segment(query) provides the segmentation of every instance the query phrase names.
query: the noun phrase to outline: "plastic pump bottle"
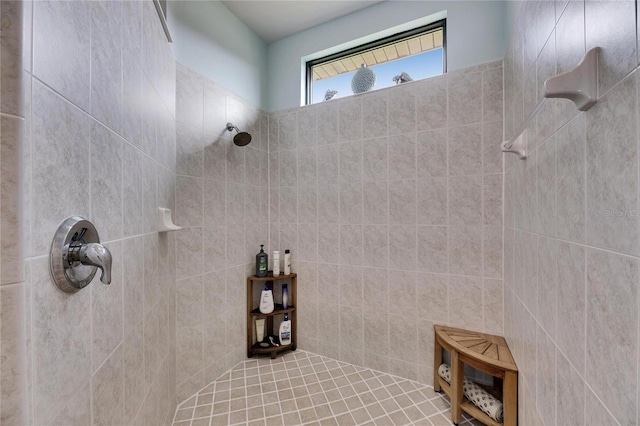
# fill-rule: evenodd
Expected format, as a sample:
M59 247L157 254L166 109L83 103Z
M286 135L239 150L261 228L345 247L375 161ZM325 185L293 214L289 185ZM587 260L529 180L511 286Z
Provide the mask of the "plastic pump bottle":
M264 245L260 245L260 252L256 256L256 277L267 277L268 271L268 256L263 249Z

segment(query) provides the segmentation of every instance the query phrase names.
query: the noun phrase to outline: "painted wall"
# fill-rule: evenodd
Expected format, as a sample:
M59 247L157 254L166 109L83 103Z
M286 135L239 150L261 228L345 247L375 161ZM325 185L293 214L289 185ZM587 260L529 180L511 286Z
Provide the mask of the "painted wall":
M173 40L171 48L177 61L224 87L252 104L262 108L267 108L267 46L258 36L217 0L208 0L204 1L167 1L167 20Z
M579 112L569 100L549 100L528 129L530 154L525 162L510 154L505 157L505 335L519 367L519 424L565 425L570 424L638 424L638 313L640 274L640 242L638 152L638 89L640 74L638 70L636 4L632 1L604 2L578 1L532 2L524 4L519 14L505 59L505 135L508 139L541 98L542 84L546 78L574 67L593 46L602 47L599 68L599 100L589 111Z
M24 3L29 17L27 57L34 57L29 69L26 102L27 131L24 136L25 193L23 238L27 252L24 324L27 337L27 424L171 424L175 403L175 235L156 232L158 206L175 208L175 63L152 2L41 1ZM81 215L93 221L100 236L113 255L112 283L105 286L96 277L90 285L76 294L62 293L49 277L49 248L58 225L69 215Z
M449 71L459 70L474 65L503 58L506 47L505 25L506 1L387 1L275 42L268 46L268 111L276 111L301 105L303 82L301 78L302 67L301 58L361 38L354 46L364 43L367 36L424 17L446 11L447 17L447 62Z
M499 148L502 138L502 61L498 61L375 92L269 114L270 251L291 249L298 280L298 347L316 353L426 383L433 382L433 322L500 334L502 329L502 155Z
M181 249L180 261L177 266L177 314L176 318L177 348L177 401L183 401L246 358L246 277L255 273L255 256L261 244L268 244L268 198L267 115L246 101L179 63L177 70L176 223L184 228L176 232L177 244ZM232 141L233 134L226 131L227 120L252 134L252 142L246 147L235 146Z

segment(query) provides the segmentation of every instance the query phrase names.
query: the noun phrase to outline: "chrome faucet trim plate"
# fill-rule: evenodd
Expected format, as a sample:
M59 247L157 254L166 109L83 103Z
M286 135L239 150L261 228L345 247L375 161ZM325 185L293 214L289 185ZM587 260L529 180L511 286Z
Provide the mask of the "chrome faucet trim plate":
M100 279L104 284L110 284L111 278L112 257L110 251L100 243L99 236L93 224L81 216L71 216L64 221L57 230L52 243L50 256L50 269L53 280L62 291L70 293L76 292L88 285L93 279L98 268L102 271Z

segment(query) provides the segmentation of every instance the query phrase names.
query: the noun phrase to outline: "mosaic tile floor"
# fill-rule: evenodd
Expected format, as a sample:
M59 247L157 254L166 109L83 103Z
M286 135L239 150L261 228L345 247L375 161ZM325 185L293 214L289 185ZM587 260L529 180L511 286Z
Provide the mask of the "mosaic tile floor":
M433 387L299 350L285 354L272 361L269 357L261 357L244 361L177 407L173 426L260 425L423 425L450 426L448 400L443 396L434 392ZM461 423L466 425L481 424L466 419Z

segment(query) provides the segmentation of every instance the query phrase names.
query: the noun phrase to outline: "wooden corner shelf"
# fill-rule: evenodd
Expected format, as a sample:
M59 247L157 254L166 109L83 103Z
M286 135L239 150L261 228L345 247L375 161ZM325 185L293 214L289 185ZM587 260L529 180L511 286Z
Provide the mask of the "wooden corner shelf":
M288 350L296 351L297 333L297 311L296 307L297 287L297 274L293 273L286 275L280 275L274 278L270 270L268 277L251 276L247 278L247 355L250 359L254 354L269 354L274 360L278 353ZM253 297L254 293L254 289L256 285L264 286L265 283L273 292L275 286L280 286L280 290L285 281L290 281L288 288L288 294L289 300L287 309L284 310L281 299L274 304L274 311L270 313L266 314L259 312L259 306L255 305ZM258 318L266 318L265 331L265 342L268 342L268 336L274 337L275 341L280 341L277 337L279 329L279 324L274 324L274 317L288 314L291 325L291 344L276 346L270 344L269 347L263 347L256 341L255 330L255 320Z

